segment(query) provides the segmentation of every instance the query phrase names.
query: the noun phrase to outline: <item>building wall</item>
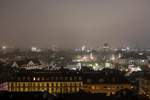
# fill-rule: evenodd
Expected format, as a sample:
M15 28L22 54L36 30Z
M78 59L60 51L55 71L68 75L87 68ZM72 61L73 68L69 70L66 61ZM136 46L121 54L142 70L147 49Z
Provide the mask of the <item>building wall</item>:
M23 92L40 91L47 91L51 94L64 93L69 93L80 92L78 91L82 90L89 93L104 93L108 95L109 96L110 94L114 94L119 91L123 89L130 89L133 87L129 84L83 84L82 81L78 81L76 82L9 82L8 85L8 91L13 92Z
M81 90L83 86L82 82L9 82L8 87L8 91L19 92L24 92L39 91L47 91L51 94L60 93L66 93L79 92L80 90L80 88Z
M83 88L84 90L84 91L92 93L104 93L108 95L106 96L111 96L109 95L114 94L119 91L123 89L131 89L132 87L132 85L128 84L85 84Z
M143 65L141 66L145 65L148 65L148 63L149 65L148 60L144 59L146 60L138 59L118 59L117 62L118 64L129 65L133 64L138 65Z
M144 94L150 97L150 80L142 78L140 78L139 81L139 92L140 94Z

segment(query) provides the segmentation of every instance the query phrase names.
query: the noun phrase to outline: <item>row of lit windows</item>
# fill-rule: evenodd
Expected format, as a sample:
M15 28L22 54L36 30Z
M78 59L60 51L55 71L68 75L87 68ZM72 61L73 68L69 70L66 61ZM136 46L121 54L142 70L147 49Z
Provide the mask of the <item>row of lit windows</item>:
M47 82L49 83L45 82L14 82L11 84L10 82L9 87L63 87L68 86L66 87L74 86L78 87L82 86L82 82Z
M39 81L43 81L48 80L46 81L51 80L71 80L69 81L76 80L82 80L82 78L80 77L69 77L65 76L67 77L18 77L18 80L28 80Z
M133 63L138 64L147 64L149 62L145 60L119 60L120 63L124 63L135 64Z
M108 89L106 90L113 89L123 89L128 88L129 90L130 86L102 86L104 87L97 86L93 86L90 88L94 90L95 89Z
M8 90L12 91L21 92L25 92L38 91L48 91L50 93L66 93L75 92L79 92L80 88L79 87L77 88L72 88L66 87L68 88L11 88Z

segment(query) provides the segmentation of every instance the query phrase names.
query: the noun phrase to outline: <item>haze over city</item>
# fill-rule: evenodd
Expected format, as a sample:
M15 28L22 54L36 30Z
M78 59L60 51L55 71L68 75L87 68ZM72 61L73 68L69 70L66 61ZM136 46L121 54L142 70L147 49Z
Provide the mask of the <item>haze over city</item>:
M47 47L54 44L67 48L77 47L85 44L92 47L98 47L106 42L110 44L111 46L115 47L119 47L123 45L136 47L141 48L149 48L150 36L150 0L0 0L0 45L11 45L21 47L37 46L42 47Z

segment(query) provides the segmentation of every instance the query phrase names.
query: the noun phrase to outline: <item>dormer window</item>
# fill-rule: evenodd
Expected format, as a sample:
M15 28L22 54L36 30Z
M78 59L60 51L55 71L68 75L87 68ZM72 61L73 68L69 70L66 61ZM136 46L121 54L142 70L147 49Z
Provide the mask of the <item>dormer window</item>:
M36 77L33 77L33 81L36 81Z
M91 79L87 79L87 83L91 83L92 80Z

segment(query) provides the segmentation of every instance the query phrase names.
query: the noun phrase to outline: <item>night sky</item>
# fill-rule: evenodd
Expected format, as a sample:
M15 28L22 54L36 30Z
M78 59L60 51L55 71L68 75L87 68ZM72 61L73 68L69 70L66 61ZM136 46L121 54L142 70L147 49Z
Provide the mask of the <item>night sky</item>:
M150 0L0 0L0 45L7 45L11 46L24 47L36 46L41 47L48 47L54 44L66 48L78 47L85 44L91 47L97 47L102 45L106 42L110 44L113 47L129 46L133 47L144 48L150 48Z

